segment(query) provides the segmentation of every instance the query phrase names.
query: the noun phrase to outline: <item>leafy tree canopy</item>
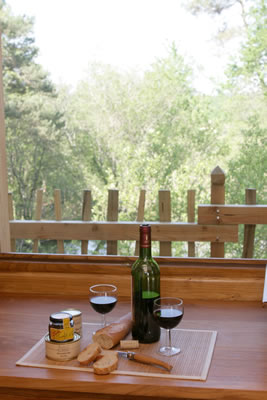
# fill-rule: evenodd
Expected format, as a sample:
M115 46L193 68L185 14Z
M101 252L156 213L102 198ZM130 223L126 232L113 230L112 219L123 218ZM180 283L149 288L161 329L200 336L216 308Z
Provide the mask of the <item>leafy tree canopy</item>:
M13 194L17 218L32 218L36 188L45 187L51 193L54 187L61 186L63 182L70 182L72 176L74 187L79 175L78 170L73 170L68 164L66 157L67 152L64 131L65 122L57 100L57 92L44 69L35 61L38 50L35 45L32 32L33 20L25 16L14 16L4 1L0 2L0 24L3 35L3 77L5 97L6 138L7 146L9 187ZM65 173L69 172L69 178L65 180Z
M237 57L236 62L231 64L228 71L228 75L230 79L234 80L234 83L241 84L241 88L247 87L250 87L250 91L260 91L267 97L267 5L266 0L255 0L252 7L251 6L248 14L249 24L247 27L247 36L241 48L241 52L239 57Z
M227 75L231 86L239 87L239 89L249 91L259 91L266 96L267 92L267 5L266 0L190 0L184 2L184 6L195 15L202 13L206 13L213 16L222 14L235 6L239 8L243 23L241 51L235 57L228 67ZM225 18L223 30L227 30L227 20Z
M172 220L186 221L186 198L188 189L196 189L196 200L197 204L209 202L210 172L217 164L225 170L227 198L229 202L244 203L244 189L254 183L259 192L258 199L266 205L266 99L263 95L266 91L266 3L262 0L203 0L186 2L194 13L205 12L214 15L226 14L232 7L239 6L244 20L244 37L243 46L228 70L228 85L220 88L216 95L208 96L198 93L192 86L192 72L190 64L180 55L179 49L172 44L164 57L155 61L143 74L132 72L123 73L116 68L98 63L90 65L87 75L71 93L67 87L55 87L48 75L36 61L37 51L32 32L33 20L25 16L19 17L13 15L6 3L0 0L0 24L3 31L4 79L9 188L13 193L17 218L31 219L34 214L34 202L36 189L43 187L46 191L43 218L54 218L53 193L54 188L62 189L63 219L76 219L81 217L82 189L92 189L93 201L93 220L106 220L107 190L115 188L120 190L120 220L135 220L139 193L140 189L147 189L145 220L158 220L158 189L169 189L172 194ZM266 252L266 236L260 232L260 238L256 251L257 257ZM176 248L176 255L185 255L185 247L179 244ZM241 256L239 250L229 246L229 255ZM130 248L125 246L124 253L130 254Z

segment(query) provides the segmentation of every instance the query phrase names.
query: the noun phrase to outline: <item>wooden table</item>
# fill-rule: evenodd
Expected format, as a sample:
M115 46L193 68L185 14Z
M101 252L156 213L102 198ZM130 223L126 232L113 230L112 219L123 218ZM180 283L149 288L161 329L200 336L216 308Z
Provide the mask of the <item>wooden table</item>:
M207 381L175 380L160 378L115 375L97 376L92 373L76 371L58 370L16 366L16 361L24 355L46 332L48 319L51 312L71 306L82 310L84 322L98 322L99 316L90 309L88 301L88 287L90 283L111 281L118 285L120 295L118 305L107 318L111 321L129 311L130 266L134 258L120 257L56 256L0 254L0 290L1 296L0 319L0 399L11 399L99 399L175 399L240 399L267 400L267 311L261 301L264 281L266 260L180 259L158 258L161 268L162 294L177 294L185 299L185 316L179 327L184 328L217 330L218 336Z

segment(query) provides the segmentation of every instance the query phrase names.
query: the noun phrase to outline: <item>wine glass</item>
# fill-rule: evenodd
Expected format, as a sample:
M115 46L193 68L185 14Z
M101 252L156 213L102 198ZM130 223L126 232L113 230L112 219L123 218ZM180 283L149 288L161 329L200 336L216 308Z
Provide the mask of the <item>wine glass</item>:
M159 348L159 353L166 356L172 356L181 352L180 348L172 347L171 340L171 329L175 327L179 324L183 317L184 309L183 304L183 300L179 298L169 297L162 297L154 300L153 311L153 315L160 327L166 329L166 345Z
M107 284L98 284L90 287L89 292L89 297L90 303L94 310L102 315L102 327L106 326L106 321L105 314L109 313L115 306L117 302L117 288L115 285Z

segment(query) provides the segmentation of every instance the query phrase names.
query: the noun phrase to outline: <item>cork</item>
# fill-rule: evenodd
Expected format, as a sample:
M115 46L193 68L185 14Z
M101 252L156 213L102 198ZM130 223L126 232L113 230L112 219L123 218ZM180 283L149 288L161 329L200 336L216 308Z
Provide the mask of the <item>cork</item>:
M139 341L137 340L121 340L120 343L120 348L123 349L134 349L139 348Z

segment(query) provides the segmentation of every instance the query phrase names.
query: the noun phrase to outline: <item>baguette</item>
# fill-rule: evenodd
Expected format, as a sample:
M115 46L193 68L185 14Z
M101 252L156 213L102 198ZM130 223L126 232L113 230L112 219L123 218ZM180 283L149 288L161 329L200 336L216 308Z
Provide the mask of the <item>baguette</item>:
M118 368L118 355L116 351L114 351L104 350L98 357L97 362L96 360L93 364L94 373L100 375L104 375L108 374Z
M78 355L77 359L81 365L87 365L91 362L94 361L101 352L101 348L99 344L97 343L91 343Z
M132 327L132 316L130 312L117 321L95 332L93 336L93 341L98 343L103 349L110 349L119 343L130 331Z

